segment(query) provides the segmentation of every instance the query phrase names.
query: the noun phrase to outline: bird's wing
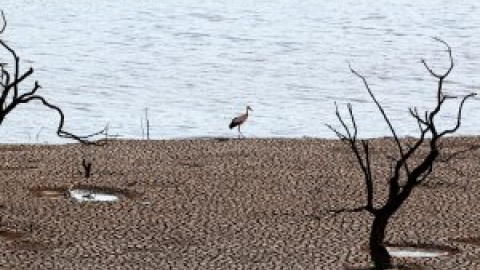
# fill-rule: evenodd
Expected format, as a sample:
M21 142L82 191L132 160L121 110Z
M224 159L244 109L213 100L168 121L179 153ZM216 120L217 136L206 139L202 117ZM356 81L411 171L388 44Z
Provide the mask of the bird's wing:
M247 116L248 115L244 114L239 116L238 116L232 119L231 123L230 123L229 127L232 128L243 123L246 120Z
M236 124L238 124L242 123L246 120L247 116L248 115L245 114L238 116L232 119L232 122Z

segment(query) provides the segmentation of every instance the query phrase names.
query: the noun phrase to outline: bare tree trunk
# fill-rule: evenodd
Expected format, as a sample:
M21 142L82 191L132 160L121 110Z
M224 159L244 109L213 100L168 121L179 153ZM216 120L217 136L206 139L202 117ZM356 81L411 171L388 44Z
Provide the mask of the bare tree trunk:
M370 250L370 255L376 269L387 269L392 267L391 257L383 244L385 236L386 228L388 224L388 221L391 215L386 213L383 213L375 215L372 225L370 235L370 240L369 244Z

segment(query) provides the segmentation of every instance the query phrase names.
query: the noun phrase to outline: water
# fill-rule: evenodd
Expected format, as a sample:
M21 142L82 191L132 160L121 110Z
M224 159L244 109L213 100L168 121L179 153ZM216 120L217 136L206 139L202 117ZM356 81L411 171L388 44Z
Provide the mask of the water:
M93 201L106 202L111 202L119 200L121 198L119 195L115 194L111 194L107 192L94 191L82 189L73 189L69 191L70 196L79 202L89 202Z
M430 249L410 247L387 247L387 250L389 254L393 257L404 258L414 258L435 257L448 256L453 254L455 252L439 249Z
M168 138L236 136L236 131L227 128L231 118L244 111L246 104L255 110L242 131L246 137L317 137L332 138L336 136L323 124L328 123L338 126L334 111L334 100L344 109L346 103L353 103L361 137L389 136L389 132L359 79L348 71L348 62L367 78L401 135L417 135L417 126L408 113L408 107L417 106L422 109L434 103L436 84L419 62L424 57L439 73L448 67L448 59L443 46L431 37L440 37L452 45L456 65L446 86L447 93L462 94L479 91L480 45L480 2L474 1L397 0L369 1L292 1L288 0L202 1L195 0L141 1L137 0L111 1L51 1L1 0L0 7L7 15L8 27L3 37L22 56L22 70L34 66L35 74L22 85L27 92L37 79L43 87L39 92L63 109L66 115L66 130L81 134L97 131L109 123L111 133L127 138L142 138L142 120L148 107L152 138ZM55 130L58 116L36 104L28 104L13 112L0 129L0 142L38 142L61 143L70 142L56 137ZM475 116L479 113L480 103L476 100L467 104L460 134L479 134L480 121ZM441 115L441 127L454 121L455 102L445 105L445 113ZM1 51L1 61L10 56Z

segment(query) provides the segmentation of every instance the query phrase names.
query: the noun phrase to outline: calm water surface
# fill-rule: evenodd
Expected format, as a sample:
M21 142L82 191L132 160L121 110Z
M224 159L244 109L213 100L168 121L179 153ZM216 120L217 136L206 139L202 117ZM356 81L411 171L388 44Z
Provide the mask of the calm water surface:
M122 1L46 1L2 0L0 4L8 19L8 27L3 37L22 57L22 68L35 67L35 74L23 86L26 92L37 79L43 87L41 93L64 109L67 118L66 129L81 134L97 131L109 123L111 132L127 138L141 138L145 108L148 108L152 138L175 138L213 136L236 136L236 131L227 128L232 117L243 112L247 104L255 110L243 130L246 137L335 137L323 124L337 124L334 112L334 100L343 108L349 102L353 104L361 134L365 137L389 136L387 128L368 96L360 80L348 71L348 62L367 78L401 135L416 135L417 127L407 112L410 106L425 108L433 104L436 84L419 62L423 57L439 72L447 69L448 59L443 46L431 37L440 37L452 45L456 65L446 86L447 93L466 94L480 90L480 1L393 0L371 1L266 0L220 1L177 0L159 1L126 0ZM29 104L11 114L0 130L0 142L39 142L60 143L70 142L56 138L54 130L59 116L37 104ZM480 134L480 101L476 100L467 105L461 134ZM452 123L456 101L447 105L441 119L442 127ZM0 57L3 62L9 55L2 51Z

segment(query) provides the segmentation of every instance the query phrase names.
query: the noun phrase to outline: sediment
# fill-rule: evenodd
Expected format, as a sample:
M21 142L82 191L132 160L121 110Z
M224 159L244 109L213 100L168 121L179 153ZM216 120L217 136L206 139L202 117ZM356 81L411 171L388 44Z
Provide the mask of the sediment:
M102 146L86 146L78 144L54 145L0 145L0 269L275 269L365 269L369 264L367 246L371 216L365 212L335 214L332 210L351 209L365 204L365 188L362 174L349 148L338 140L306 139L208 139L151 141L113 140ZM394 263L413 265L426 269L480 269L480 140L479 136L446 138L442 146L442 158L427 181L418 187L389 223L386 241L394 245L419 245L448 247L460 251L449 256L424 259L396 258ZM379 206L386 195L386 182L391 166L388 156L395 156L397 151L390 137L370 141L375 175L376 202ZM121 200L113 202L79 202L68 196L68 189L79 187L94 187L126 194ZM82 164L83 157L92 161L92 176L85 179ZM404 138L401 143L408 144L411 139ZM454 153L454 157L448 160L444 157Z

